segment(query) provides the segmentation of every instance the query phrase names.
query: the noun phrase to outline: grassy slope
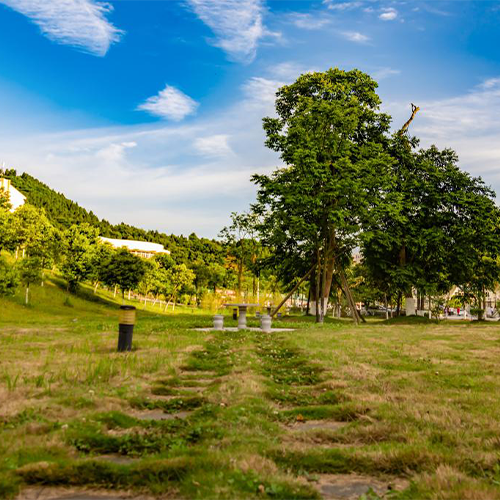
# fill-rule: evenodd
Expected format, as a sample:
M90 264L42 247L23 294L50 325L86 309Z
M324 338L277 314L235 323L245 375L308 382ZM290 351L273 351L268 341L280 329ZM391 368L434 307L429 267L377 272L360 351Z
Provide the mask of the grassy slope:
M318 495L309 483L295 479L296 474L314 479L315 474L355 472L380 477L410 478L410 486L395 498L500 498L499 438L500 424L500 336L497 325L450 323L406 324L375 322L356 328L345 322L332 321L319 328L304 318L288 318L281 323L299 328L294 333L269 336L248 332L213 336L191 328L210 325L210 315L192 314L160 315L140 311L134 339L135 351L125 355L116 353L116 307L111 297L102 295L96 303L72 296L72 307L64 306L67 294L54 284L33 290L33 307L22 306L22 295L0 303L0 499L14 494L22 484L110 487L114 489L144 489L158 495L176 493L187 498L231 498L235 497L312 498ZM196 410L187 422L164 423L138 421L130 416L135 409L159 407L171 411L190 407ZM295 420L330 419L348 423L337 432L316 431L298 436L285 430ZM184 392L181 387L192 384L198 370L213 370L213 383L201 398ZM91 458L110 451L141 460L130 465L104 464ZM169 402L161 399L161 394L177 394L179 398Z

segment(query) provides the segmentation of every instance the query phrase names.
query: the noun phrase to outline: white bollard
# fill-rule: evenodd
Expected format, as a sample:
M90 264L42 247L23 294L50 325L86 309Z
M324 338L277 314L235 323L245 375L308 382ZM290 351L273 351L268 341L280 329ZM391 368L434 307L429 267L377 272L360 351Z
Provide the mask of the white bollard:
M222 315L214 315L213 320L213 329L216 330L220 331L224 329L223 324L224 320L224 316Z
M262 315L261 320L261 328L263 332L267 333L271 333L271 322L272 320L270 315Z

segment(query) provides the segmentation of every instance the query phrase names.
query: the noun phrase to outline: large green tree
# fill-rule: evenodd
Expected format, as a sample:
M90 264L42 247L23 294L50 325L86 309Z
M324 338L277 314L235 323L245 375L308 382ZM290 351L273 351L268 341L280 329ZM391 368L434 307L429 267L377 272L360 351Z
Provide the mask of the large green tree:
M379 111L380 100L376 92L377 83L359 70L346 71L331 69L323 73L310 73L300 76L296 82L278 89L276 101L276 117L265 118L266 145L279 153L285 166L276 170L272 175L256 175L252 178L259 188L255 210L263 219L261 230L263 241L273 248L276 256L275 263L290 268L292 263L303 272L314 267L312 283L317 322L323 319L334 273L338 274L355 320L359 320L344 272L353 248L357 246L362 222L368 211L385 200L380 195L385 188L388 166L393 161L385 151L390 118Z
M497 264L500 248L499 230L500 226L499 211L494 201L494 194L481 179L472 177L457 166L458 158L454 151L448 149L440 150L434 146L424 150L418 150L418 140L398 133L392 139L388 149L395 161L391 165L394 182L385 194L388 203L371 213L371 218L365 222L362 235L362 249L365 267L371 282L377 283L383 293L390 295L394 293L411 298L414 290L418 290L418 297L446 293L453 284L469 290L477 297L496 282L499 274Z

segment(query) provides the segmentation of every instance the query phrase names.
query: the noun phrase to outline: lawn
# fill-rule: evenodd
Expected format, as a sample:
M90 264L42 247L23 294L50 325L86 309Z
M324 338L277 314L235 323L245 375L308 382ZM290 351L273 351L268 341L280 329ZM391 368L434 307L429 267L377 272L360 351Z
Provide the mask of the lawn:
M259 332L200 332L193 328L210 326L211 315L198 313L160 314L139 310L132 353L117 354L117 305L107 296L92 297L90 291L71 298L52 281L33 291L33 306L25 308L19 298L0 300L0 498L44 499L68 497L84 490L105 496L115 492L116 498L379 498L500 499L500 330L495 324L373 321L356 328L347 321L330 320L318 327L309 318L287 317L273 325L296 328L293 332L267 335ZM227 325L237 324L227 317Z

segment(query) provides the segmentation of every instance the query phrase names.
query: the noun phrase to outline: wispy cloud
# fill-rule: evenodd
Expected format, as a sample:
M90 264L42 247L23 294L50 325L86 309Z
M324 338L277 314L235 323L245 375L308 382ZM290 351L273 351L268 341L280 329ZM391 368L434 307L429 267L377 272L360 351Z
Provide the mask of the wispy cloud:
M195 112L198 106L197 102L173 86L168 85L155 96L150 97L143 103L138 106L136 110L146 111L155 116L175 121L180 121L185 117Z
M302 29L311 30L316 30L320 29L329 24L330 24L331 20L323 15L314 15L307 13L293 13L289 16L292 23L297 27Z
M264 28L263 19L264 6L262 0L186 0L198 17L217 35L214 44L222 49L234 60L242 62L250 62L255 58L259 42L264 36L272 34Z
M379 15L379 19L380 19L384 21L390 21L394 20L398 17L398 13L397 10L391 7L392 8L387 8L383 9L383 12Z
M112 9L111 4L88 0L0 0L1 3L26 16L39 27L43 34L55 42L72 46L98 56L105 56L111 44L119 40L123 32L115 27L107 20L106 16Z
M350 41L358 43L365 43L371 39L367 36L358 32L349 31L345 31L340 33L344 38Z
M201 137L197 138L194 142L194 147L201 155L209 157L217 157L226 156L232 153L232 151L228 143L229 136L225 134L219 134L206 137Z
M375 80L379 81L389 77L401 74L400 70L387 67L383 68L381 68L373 72L372 74L375 79Z
M338 11L342 11L351 10L361 7L363 3L359 1L344 1L324 0L324 4L326 4L329 9Z

